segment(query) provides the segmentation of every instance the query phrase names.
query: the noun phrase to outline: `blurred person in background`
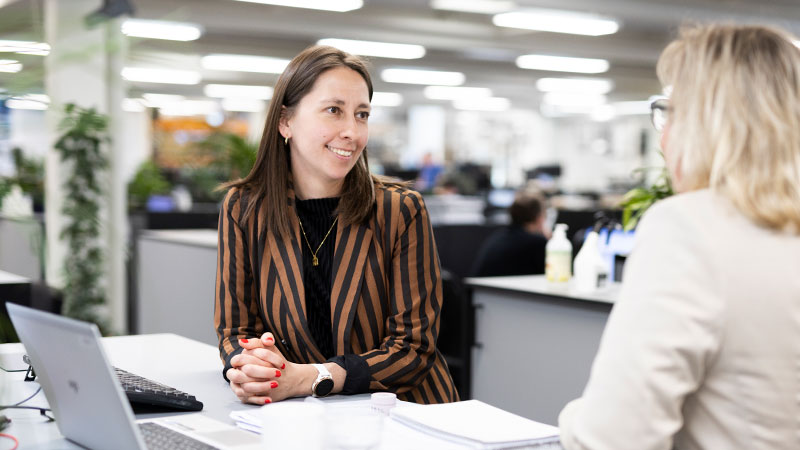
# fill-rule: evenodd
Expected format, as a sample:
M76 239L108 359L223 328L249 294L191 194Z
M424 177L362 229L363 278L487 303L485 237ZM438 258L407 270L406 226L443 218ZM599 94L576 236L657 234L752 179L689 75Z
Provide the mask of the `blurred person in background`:
M436 347L442 303L442 286L440 264L425 203L419 193L370 173L367 160L368 122L373 86L363 60L328 46L312 46L295 57L276 81L256 162L246 178L230 183L220 214L215 323L225 378L240 401L261 405L292 397L391 391L403 400L421 403L439 403L459 400L447 365Z
M547 242L547 232L544 228L545 218L545 204L542 196L537 193L519 191L508 211L512 221L509 225L492 233L483 244L474 263L472 274L478 277L538 274L543 274L545 269L545 249Z
M800 52L786 32L766 27L709 25L685 29L660 57L657 68L662 85L671 87L671 98L654 102L654 122L662 131L662 146L677 194L654 205L639 224L636 245L626 265L622 291L608 321L583 397L568 404L560 414L561 442L566 449L795 449L800 448L800 187Z

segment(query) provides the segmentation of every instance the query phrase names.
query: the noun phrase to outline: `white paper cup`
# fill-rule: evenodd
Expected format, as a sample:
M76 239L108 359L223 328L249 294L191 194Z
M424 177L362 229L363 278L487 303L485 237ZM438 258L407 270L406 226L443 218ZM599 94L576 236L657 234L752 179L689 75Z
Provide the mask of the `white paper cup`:
M266 448L279 448L283 450L320 450L324 447L325 427L325 409L322 405L303 402L286 401L263 406L260 410L263 425L262 434L262 442Z
M366 450L378 448L382 435L383 424L385 416L367 406L359 407L344 407L329 410L326 419L326 449Z

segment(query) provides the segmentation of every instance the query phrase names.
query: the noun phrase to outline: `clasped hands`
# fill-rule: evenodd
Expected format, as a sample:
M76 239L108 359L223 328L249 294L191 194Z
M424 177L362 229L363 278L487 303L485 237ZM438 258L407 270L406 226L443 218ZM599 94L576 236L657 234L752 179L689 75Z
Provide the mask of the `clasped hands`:
M306 381L309 375L308 364L295 364L286 360L276 345L272 333L267 332L262 335L260 339L240 339L239 343L244 350L231 359L232 368L226 372L231 388L236 396L244 403L266 404L292 397L310 394L311 381Z

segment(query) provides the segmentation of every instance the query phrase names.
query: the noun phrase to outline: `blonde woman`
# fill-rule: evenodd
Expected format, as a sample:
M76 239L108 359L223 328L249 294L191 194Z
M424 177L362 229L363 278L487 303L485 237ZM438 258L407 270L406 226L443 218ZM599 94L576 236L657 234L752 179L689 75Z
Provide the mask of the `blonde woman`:
M800 208L800 51L785 32L765 27L712 25L687 29L662 53L657 70L662 84L672 87L670 100L658 110L665 114L662 143L668 166L679 194L652 207L639 226L636 247L628 262L621 297L611 315L582 398L567 405L559 419L565 449L800 449Z

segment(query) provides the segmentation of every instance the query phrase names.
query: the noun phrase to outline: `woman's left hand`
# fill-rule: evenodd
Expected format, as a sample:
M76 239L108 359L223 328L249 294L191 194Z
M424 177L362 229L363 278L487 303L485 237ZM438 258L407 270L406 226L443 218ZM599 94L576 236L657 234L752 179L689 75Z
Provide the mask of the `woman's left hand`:
M271 333L265 333L259 340L251 339L246 342L240 342L245 351L231 359L232 368L226 373L231 381L234 392L243 402L259 404L269 403L296 396L309 395L311 383L316 375L316 370L308 364L296 364L286 360L280 351L275 345L274 338Z

